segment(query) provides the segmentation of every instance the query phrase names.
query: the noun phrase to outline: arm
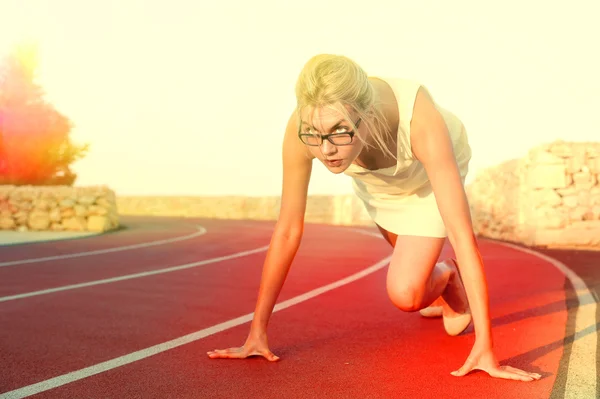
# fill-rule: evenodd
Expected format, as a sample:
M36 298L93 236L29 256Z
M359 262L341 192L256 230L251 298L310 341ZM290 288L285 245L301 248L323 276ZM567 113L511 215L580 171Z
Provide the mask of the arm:
M442 117L425 91L420 89L417 95L411 123L411 146L414 155L423 165L430 180L440 212L448 233L448 238L456 254L457 260L467 293L475 327L476 343L493 347L489 311L489 302L487 288L483 266L472 225L469 206L455 159L449 133Z
M210 358L243 358L254 355L260 355L272 361L279 359L269 350L266 331L270 317L302 238L308 186L312 168L312 157L297 137L297 121L295 111L290 118L287 126L283 143L283 180L280 213L269 246L263 268L256 306L248 337L243 346L206 352Z
M270 244L264 264L252 328L258 331L265 331L271 314L292 262L299 247L303 232L308 187L312 166L312 158L297 137L297 122L295 112L289 120L283 144L282 158L283 164L283 180L280 213Z
M458 266L463 280L472 314L475 330L475 345L463 367L453 374L459 376L464 375L475 369L481 369L496 377L529 381L540 378L539 374L530 373L508 366L500 367L493 353L493 343L490 318L488 290L482 261L473 229L468 202L454 155L451 139L444 120L425 90L420 89L416 97L411 124L411 145L413 153L424 166L431 183L441 215L448 232L448 238L456 254Z

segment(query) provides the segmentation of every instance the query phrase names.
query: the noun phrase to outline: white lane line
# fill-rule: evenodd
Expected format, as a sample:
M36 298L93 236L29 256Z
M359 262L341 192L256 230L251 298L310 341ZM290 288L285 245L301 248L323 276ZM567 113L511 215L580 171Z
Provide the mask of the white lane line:
M126 275L105 279L70 285L30 292L8 296L0 297L0 302L2 302L36 296L86 287L87 287L138 278L177 271L200 266L221 261L237 258L268 250L268 245L256 249L240 252L233 254L191 263L160 269Z
M42 392L128 364L204 338L251 321L255 313L250 313L178 338L91 366L17 389L0 395L0 399L8 398L15 399L22 398ZM277 304L274 308L273 313L277 312L308 300L322 294L360 279L384 267L390 262L390 255L371 266L347 277L297 296Z
M569 279L576 293L580 304L576 310L575 319L575 331L571 347L567 377L565 385L565 398L588 398L596 397L597 389L597 337L598 331L596 317L598 304L593 294L582 279L572 270L563 263L551 257L531 249L522 247L509 243L497 241L490 239L483 239L489 242L511 248L537 257L549 263L555 267ZM351 230L364 234L377 236L379 234L357 229Z
M110 253L141 248L167 244L180 241L186 240L206 234L206 229L201 226L196 226L198 231L188 235L153 241L125 246L115 247L105 249L89 251L68 254L44 257L18 260L16 261L0 262L0 267L12 266L16 265L25 264L36 263L55 260L73 258Z
M597 371L596 367L597 335L598 331L596 321L597 303L592 293L583 280L563 263L549 256L533 250L508 243L492 240L488 240L495 244L506 246L542 259L551 264L563 273L570 281L580 302L575 315L575 331L571 347L571 351L568 363L568 371L565 385L564 398L595 398L597 391Z
M173 340L116 358L82 369L2 394L0 398L22 398L48 390L63 385L106 371L122 366L206 337L251 321L254 313L250 313L245 315L181 337ZM287 308L362 278L382 268L388 264L392 256L388 256L375 264L359 272L340 280L313 290L277 304L274 308L273 313Z

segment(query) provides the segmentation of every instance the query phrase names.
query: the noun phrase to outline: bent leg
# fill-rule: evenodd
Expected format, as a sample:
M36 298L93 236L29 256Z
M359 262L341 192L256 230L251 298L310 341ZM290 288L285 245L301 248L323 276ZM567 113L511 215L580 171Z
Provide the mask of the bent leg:
M394 248L387 276L387 289L389 297L395 306L405 311L413 311L420 310L422 315L430 317L443 316L445 330L450 335L457 335L467 327L471 320L466 293L463 286L454 260L450 259L438 262L439 256L445 242L445 238L424 237L416 236L398 236L378 226L383 236Z
M446 238L411 236L397 236L388 272L386 284L389 297L398 308L405 311L417 311L430 305L443 294L453 271L446 263L438 261L442 249Z
M457 282L460 278L454 261L450 259L438 262L440 254L446 239L444 238L412 236L398 236L377 225L382 235L394 250L387 277L387 287L390 298L395 305L401 309L407 311L424 310L420 313L425 316L442 316L442 306L446 316L455 316L464 312L466 298L455 298L462 293L457 293Z
M387 277L387 288L390 298L394 304L401 309L407 311L419 310L431 305L435 305L424 313L433 316L442 316L439 306L446 305L441 296L450 277L451 271L445 264L438 264L439 255L445 242L445 238L439 238L408 236L401 236L398 244L398 236L377 225L383 237L394 249Z

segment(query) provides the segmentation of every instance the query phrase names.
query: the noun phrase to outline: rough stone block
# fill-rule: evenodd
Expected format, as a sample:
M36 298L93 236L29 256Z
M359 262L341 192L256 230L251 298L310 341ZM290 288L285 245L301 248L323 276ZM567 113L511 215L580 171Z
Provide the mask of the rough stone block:
M581 221L573 222L570 226L570 228L579 229L583 229L587 230L592 229L600 236L600 220L584 220L586 221Z
M65 230L72 231L85 231L87 227L87 222L85 218L81 217L74 216L69 218L63 219L62 224Z
M45 199L38 199L34 201L33 204L34 209L38 209L44 211L48 211L51 207L51 202Z
M591 247L600 246L600 235L596 229L584 227L568 227L568 228L557 230L540 230L536 231L535 236L534 245L547 246L567 245L576 246L586 246Z
M595 184L595 176L589 172L577 172L579 173L574 173L572 177L573 181L576 186L582 184L586 184L590 182L594 182Z
M72 217L76 216L76 214L74 208L62 208L61 213L61 219L68 219Z
M547 228L560 228L566 226L569 220L569 214L561 209L559 208L543 207L537 209L534 213L534 219L533 223L536 227L544 229Z
M530 168L528 172L528 180L530 188L565 188L570 184L570 179L566 172L566 165L537 165Z
M103 232L108 231L111 227L111 223L108 217L104 216L93 215L88 217L87 224L87 230L94 232Z
M578 206L578 207L570 209L569 212L569 220L570 222L574 222L583 220L584 216L589 212L589 208L587 207Z
M587 159L585 164L586 170L587 170L591 173L597 174L600 173L600 157L596 157L598 158L589 158Z
M562 198L562 204L567 208L576 208L579 202L579 198L578 195L569 195L571 196L566 196Z
M88 211L85 205L77 204L73 207L73 211L75 215L76 216L85 217L88 215Z
M70 198L66 198L59 201L59 207L62 208L72 208L76 205L76 201Z
M559 206L562 202L562 197L553 189L547 188L545 189L534 190L532 194L532 199L534 202L534 206L546 206L544 205L553 206Z
M566 161L565 159L539 148L535 148L529 151L528 156L529 163L534 164L557 164L564 165Z
M587 142L589 143L585 143L586 149L586 155L591 158L596 157L600 157L600 143L593 143Z
M569 186L569 187L561 189L557 189L555 190L559 195L563 197L568 196L576 195L577 193L577 189L573 186Z
M103 216L108 214L109 213L109 209L106 208L98 205L90 205L88 209L88 214L91 215Z
M574 153L572 157L566 159L567 173L576 173L582 170L586 165L586 157L584 149L583 151L578 151Z
M87 206L94 204L96 201L96 197L91 195L84 195L80 197L79 197L77 201L79 204Z
M65 229L62 225L62 224L56 222L52 222L54 223L51 223L50 228L51 231L64 231Z
M26 225L28 222L29 214L25 211L17 211L13 216L17 225Z
M591 196L588 190L582 190L578 192L577 198L577 202L579 206L581 206L589 208L591 205Z
M17 227L15 220L11 217L0 217L0 230L11 230Z
M550 152L555 155L563 158L567 158L573 156L573 146L561 140L559 140L551 144L550 148Z
M42 211L34 211L29 214L28 223L28 227L32 230L45 230L49 228L50 224L50 218L48 212Z

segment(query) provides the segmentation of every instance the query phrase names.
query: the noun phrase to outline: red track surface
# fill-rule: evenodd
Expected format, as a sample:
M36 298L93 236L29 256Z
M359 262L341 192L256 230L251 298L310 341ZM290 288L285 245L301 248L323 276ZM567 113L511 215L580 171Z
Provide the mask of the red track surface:
M464 363L474 340L472 327L459 337L447 337L439 320L422 319L417 313L405 313L395 309L385 294L385 268L354 282L273 314L269 329L270 349L282 359L274 364L258 357L242 360L210 360L205 353L211 349L242 345L248 331L247 323L167 351L35 395L44 398L148 398L152 397L203 398L309 398L322 397L351 398L428 397L549 398L555 382L563 349L567 316L564 287L565 276L543 259L484 240L480 244L489 284L496 352L502 362L544 375L540 381L525 383L493 379L479 371L459 379L448 374ZM265 251L251 255L157 275L0 302L0 394L17 389L141 350L253 312ZM227 255L268 245L273 224L268 222L126 218L128 229L94 238L1 247L0 262L109 248L193 234L197 224L207 228L206 235L164 245L90 256L0 267L0 297L164 268ZM307 224L303 242L280 297L280 302L348 276L373 265L390 254L391 248L385 241L357 233L350 228Z

